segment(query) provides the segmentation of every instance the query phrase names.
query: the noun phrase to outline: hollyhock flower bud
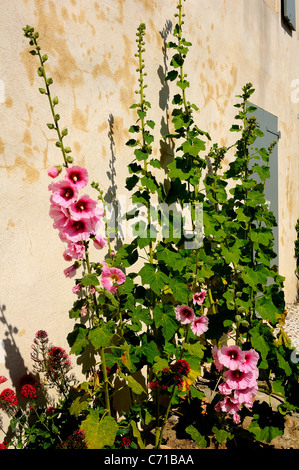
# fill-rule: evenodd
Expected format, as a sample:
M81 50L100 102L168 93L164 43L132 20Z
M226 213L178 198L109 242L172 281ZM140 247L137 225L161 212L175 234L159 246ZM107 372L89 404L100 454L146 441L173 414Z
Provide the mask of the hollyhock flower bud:
M176 315L176 319L182 323L183 325L191 323L196 319L196 316L193 309L192 308L185 305L178 305L174 310Z
M87 314L87 306L85 305L83 306L82 307L80 312L80 316L82 317L85 317Z
M82 167L75 165L74 166L66 168L66 175L65 179L70 182L78 188L76 189L81 189L85 187L87 185L88 181L88 173L86 169Z
M207 292L204 290L200 291L202 292L198 292L193 295L193 304L196 305L202 305L205 299Z
M195 335L199 336L206 332L208 329L209 318L205 315L203 315L194 319L190 326L192 331Z
M73 278L71 277L75 276L76 272L77 269L75 265L73 265L69 267L64 270L64 273L67 278Z
M104 248L107 244L107 238L98 235L96 236L95 236L93 240L95 248L100 249Z
M55 166L51 168L50 168L47 173L48 173L48 177L49 176L52 178L56 178L59 174L60 173L58 168Z
M77 294L81 289L81 284L79 283L77 284L72 288L72 292L75 294Z

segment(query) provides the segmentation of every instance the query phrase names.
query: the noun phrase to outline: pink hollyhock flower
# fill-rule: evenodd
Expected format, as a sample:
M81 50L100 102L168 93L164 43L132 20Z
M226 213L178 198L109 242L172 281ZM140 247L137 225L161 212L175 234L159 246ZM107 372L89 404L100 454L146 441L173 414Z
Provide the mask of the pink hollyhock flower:
M82 306L80 313L81 318L82 317L85 317L87 314L87 305L83 305L85 306Z
M247 372L256 368L259 358L259 354L253 349L249 349L251 350L244 351L245 356L244 361L240 366L239 369L245 372Z
M120 269L112 267L111 268L104 266L104 268L102 272L101 279L102 286L107 290L113 293L117 291L118 285L124 284L126 277L125 275Z
M241 420L240 416L236 411L233 415L233 421L236 423L234 424L239 424Z
M96 290L94 286L90 286L89 291L90 294L95 294Z
M51 168L50 168L47 173L51 178L56 178L59 174L60 173L57 167L55 166Z
M242 409L238 401L232 397L228 396L225 396L223 400L219 401L215 406L215 411L220 411L227 412L233 415Z
M100 249L104 248L107 244L107 238L98 235L96 236L95 236L93 240L95 248Z
M89 219L85 219L77 220L69 219L67 223L61 232L61 237L67 240L72 243L76 243L87 240L92 232L93 228L91 224Z
M92 199L87 195L83 195L76 201L71 204L69 208L70 213L72 218L76 220L80 220L83 218L89 218L96 215L95 208L96 210L97 203L96 201Z
M223 365L224 364L220 363L218 355L219 353L219 349L215 345L212 349L212 356L214 360L216 368L219 371L221 371L223 367Z
M208 326L209 320L207 316L206 315L202 315L202 316L195 318L191 324L191 326L190 326L193 333L198 336L202 335L202 334L208 330Z
M67 278L73 278L71 277L75 276L76 272L77 269L75 265L73 265L69 267L64 270L64 273Z
M244 372L237 369L233 369L235 370L227 370L224 374L226 381L227 384L230 388L239 390L241 389L245 389L254 385L255 383L255 379L252 372Z
M77 294L81 289L81 284L79 283L77 284L72 288L72 292L75 294Z
M52 193L50 200L53 203L58 204L64 207L68 207L76 200L78 195L78 191L77 187L68 181L64 180L65 181L60 181L49 185L49 189Z
M81 189L85 187L87 185L88 181L88 173L86 169L82 167L75 165L74 166L67 168L66 169L66 175L65 179L73 184L78 188L76 189Z
M202 292L198 292L193 295L193 304L196 305L196 304L199 305L203 304L205 298L207 293L205 290L200 291Z
M0 384L5 383L3 382L7 381L7 378L3 376L0 376Z
M61 204L56 204L52 203L50 206L50 209L49 213L50 217L54 220L53 225L54 228L60 230L65 226L69 219L69 215L67 209L60 205Z
M222 346L218 353L218 356L219 362L229 369L234 370L239 368L241 363L244 362L245 356L244 352L240 349L240 347L234 345L232 346Z
M218 388L221 394L226 395L230 395L232 392L232 388L226 383L228 382L222 382L219 386Z
M63 255L66 261L71 261L69 260L74 259L78 260L84 258L85 250L85 246L81 243L68 243Z
M191 307L184 305L178 305L174 310L176 315L176 319L182 323L180 324L188 324L193 322L196 318L196 316L193 309Z
M257 385L252 387L248 387L244 389L239 389L234 391L234 398L236 398L241 405L242 403L245 407L250 408L253 406L253 398L257 393L258 389Z

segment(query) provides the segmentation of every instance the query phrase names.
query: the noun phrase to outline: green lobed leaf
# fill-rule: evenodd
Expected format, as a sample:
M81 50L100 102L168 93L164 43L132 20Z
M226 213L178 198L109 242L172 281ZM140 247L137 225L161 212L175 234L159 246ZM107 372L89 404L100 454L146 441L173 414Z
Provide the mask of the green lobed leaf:
M106 446L113 446L115 439L117 431L119 427L117 423L113 417L107 416L101 419L100 418L99 412L95 410L91 410L89 414L86 419L82 422L80 427L84 432L86 441L89 449L102 449Z

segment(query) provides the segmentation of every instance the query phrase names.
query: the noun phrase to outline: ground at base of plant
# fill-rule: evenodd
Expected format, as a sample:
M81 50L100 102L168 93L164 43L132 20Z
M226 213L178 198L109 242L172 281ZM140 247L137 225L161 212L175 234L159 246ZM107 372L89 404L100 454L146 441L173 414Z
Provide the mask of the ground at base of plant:
M285 416L285 425L284 434L273 439L271 443L259 442L251 443L251 447L269 449L299 449L299 413L293 413L295 414ZM187 437L186 433L182 432L183 426L174 415L168 421L165 427L164 434L167 444L163 445L162 448L167 449L203 449L203 447L197 446L195 442ZM220 444L216 447L212 442L206 449L226 449L229 447L225 444ZM244 429L248 429L251 420L245 420L244 425Z

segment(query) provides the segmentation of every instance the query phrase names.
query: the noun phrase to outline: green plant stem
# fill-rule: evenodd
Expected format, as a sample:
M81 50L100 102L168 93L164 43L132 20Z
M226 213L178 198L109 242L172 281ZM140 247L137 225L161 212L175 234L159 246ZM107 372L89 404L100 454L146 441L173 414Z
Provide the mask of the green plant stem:
M104 347L101 347L99 352L100 352L101 361L103 377L104 385L104 386L105 405L108 415L111 416L111 409L109 391L109 384L106 367L106 363L105 352Z
M42 57L40 50L40 48L37 43L36 39L33 35L32 39L34 42L35 48L40 61L41 67L38 69L42 71L42 74L44 81L46 89L46 94L47 94L54 123L54 127L57 133L58 139L60 143L60 147L63 157L65 166L68 167L67 155L66 154L63 142L63 140L62 136L58 122L57 115L55 112L54 106L49 86L49 82L44 68L44 62L45 62Z

